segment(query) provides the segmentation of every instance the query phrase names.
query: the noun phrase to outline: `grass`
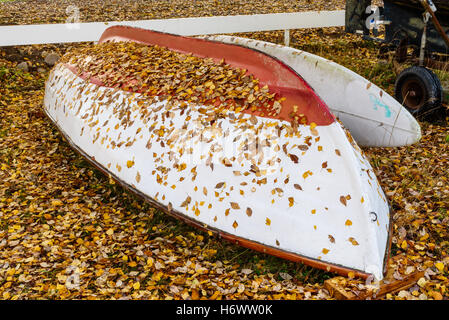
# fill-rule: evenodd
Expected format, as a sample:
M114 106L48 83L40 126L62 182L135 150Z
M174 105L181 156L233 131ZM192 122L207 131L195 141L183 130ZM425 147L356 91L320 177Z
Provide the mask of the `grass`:
M439 78L441 82L445 82L449 81L449 70L433 70L435 73Z
M443 100L447 103L449 103L449 63L447 66L447 69L441 70L433 70L440 80L441 83L443 88L444 93L443 94ZM448 137L446 138L449 138L449 134Z
M22 91L35 90L43 87L45 82L45 78L41 77L38 78L34 77L28 72L12 67L13 68L2 66L0 66L0 85L7 89L17 91Z

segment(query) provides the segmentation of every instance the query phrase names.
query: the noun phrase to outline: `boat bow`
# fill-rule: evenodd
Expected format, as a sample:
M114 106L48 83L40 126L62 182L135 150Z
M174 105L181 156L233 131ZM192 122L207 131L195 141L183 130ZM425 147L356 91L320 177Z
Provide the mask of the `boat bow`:
M387 200L368 161L350 135L337 121L312 122L294 127L286 119L229 111L217 118L213 106L160 99L150 100L143 94L105 86L79 77L68 65L58 64L51 72L47 81L44 107L47 114L75 149L118 181L165 211L195 225L212 231L239 244L295 261L300 261L326 270L347 274L351 272L366 277L370 274L381 280L389 248L390 220Z

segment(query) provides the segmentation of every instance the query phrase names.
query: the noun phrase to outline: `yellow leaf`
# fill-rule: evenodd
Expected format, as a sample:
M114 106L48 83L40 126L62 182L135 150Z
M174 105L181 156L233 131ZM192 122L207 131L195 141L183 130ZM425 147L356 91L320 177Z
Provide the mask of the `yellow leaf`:
M239 204L234 202L230 202L232 208L236 210L240 209L240 208Z
M127 163L126 162L128 168L130 168L136 163L134 161L128 160Z
M137 282L133 284L133 288L136 290L139 290L140 288L140 282Z
M419 241L424 241L428 239L429 238L429 234L427 233L419 239L421 240Z
M434 291L430 291L429 294L434 300L443 300L443 296L438 292Z
M305 180L309 175L313 175L314 174L310 171L306 171L306 172L302 174L304 175L302 175Z
M406 241L404 240L401 244L401 248L403 249L407 249L408 245Z
M271 225L271 221L267 216L266 221L266 225L269 226Z
M51 202L52 206L61 206L64 204L59 200L54 200Z
M213 295L208 299L213 300L215 300L220 296L220 292L219 291L215 291Z
M192 299L194 300L198 300L199 298L199 294L198 290L194 289L192 291Z
M289 202L289 207L292 207L294 204L294 198L292 197L290 197L288 198Z
M435 267L441 272L443 272L444 268L444 264L440 262L436 262L438 263L435 263Z
M163 274L163 273L159 271L160 272L158 272L154 274L153 273L152 280L157 281L158 281L162 278Z

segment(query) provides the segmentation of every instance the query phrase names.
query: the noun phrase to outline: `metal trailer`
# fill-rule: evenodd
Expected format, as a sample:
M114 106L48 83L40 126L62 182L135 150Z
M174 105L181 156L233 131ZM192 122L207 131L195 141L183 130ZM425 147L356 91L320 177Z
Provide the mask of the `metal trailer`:
M345 32L360 34L366 39L381 43L381 54L391 52L394 69L397 75L395 86L395 98L401 103L415 116L425 118L441 114L443 101L449 102L449 81L444 80L449 78L449 0L384 0L383 7L373 6L370 0L346 0ZM439 78L433 70L439 70Z

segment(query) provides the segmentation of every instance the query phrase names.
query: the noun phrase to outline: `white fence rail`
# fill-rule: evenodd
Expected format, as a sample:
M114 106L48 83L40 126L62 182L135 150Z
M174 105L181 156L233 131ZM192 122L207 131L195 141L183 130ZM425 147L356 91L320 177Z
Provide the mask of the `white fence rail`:
M0 46L40 44L97 41L105 29L114 25L125 25L187 36L252 32L264 31L285 30L285 41L288 46L290 37L289 30L294 29L328 27L339 27L345 25L345 10L336 11L311 11L291 13L264 14L248 15L202 17L188 18L110 22L73 23L61 24L21 25L7 26L0 26Z

